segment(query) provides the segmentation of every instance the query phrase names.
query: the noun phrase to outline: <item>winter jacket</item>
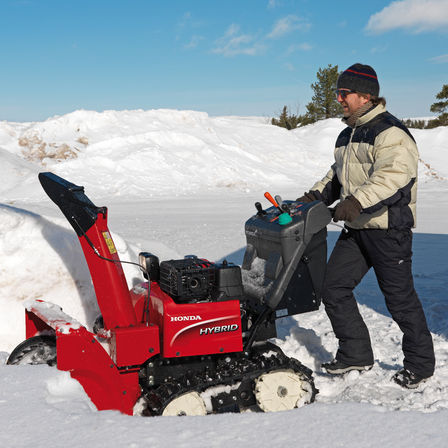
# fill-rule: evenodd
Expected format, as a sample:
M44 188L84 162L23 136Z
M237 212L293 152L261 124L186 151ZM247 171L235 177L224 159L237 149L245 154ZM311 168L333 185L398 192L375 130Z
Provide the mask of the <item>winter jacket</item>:
M341 132L337 139L334 153L335 162L325 177L311 188L324 203L330 205L336 200L352 195L359 201L362 207L362 214L352 222L345 223L350 227L356 229L374 228L378 229L408 229L415 226L416 216L416 203L418 152L414 139L406 127L396 118L387 111L383 105L378 105L359 118L354 128L348 127Z

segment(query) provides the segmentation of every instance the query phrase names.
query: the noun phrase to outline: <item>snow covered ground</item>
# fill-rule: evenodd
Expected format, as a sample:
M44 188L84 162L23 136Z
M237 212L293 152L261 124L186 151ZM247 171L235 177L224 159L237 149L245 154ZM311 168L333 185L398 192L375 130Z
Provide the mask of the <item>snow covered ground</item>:
M148 250L165 259L194 254L213 260L227 259L241 264L245 243L243 224L253 213L255 200L267 204L262 196L266 190L292 200L325 174L331 163L334 140L343 125L336 118L291 131L269 125L262 117L209 117L204 112L157 110L153 111L78 111L38 123L0 122L0 157L2 169L0 192L0 390L0 446L78 446L83 444L136 447L151 446L218 446L271 447L296 445L309 446L381 446L446 447L448 406L448 278L448 128L412 131L420 149L418 223L414 238L414 271L416 287L424 307L436 349L437 365L435 375L416 391L406 391L390 382L391 375L401 366L400 331L390 318L373 275L369 274L356 290L361 310L371 333L376 361L372 371L335 378L322 373L319 364L332 358L337 346L324 310L279 320L279 346L315 371L315 382L320 391L315 404L294 411L272 414L251 413L178 418L152 418L128 417L112 411L97 412L79 385L68 374L45 366L3 366L9 352L24 338L24 300L41 298L61 305L65 312L90 327L98 312L90 279L76 236L54 204L46 197L37 180L38 171L51 171L81 186L95 203L109 207L109 225L122 260L135 260L139 250ZM141 277L135 268L124 267L130 285ZM338 228L329 225L329 246L335 244Z

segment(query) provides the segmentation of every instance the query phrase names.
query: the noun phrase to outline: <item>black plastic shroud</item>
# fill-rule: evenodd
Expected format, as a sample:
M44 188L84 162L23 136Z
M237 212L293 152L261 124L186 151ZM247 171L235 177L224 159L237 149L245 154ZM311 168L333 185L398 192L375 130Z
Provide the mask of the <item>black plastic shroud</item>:
M39 180L44 190L49 197L60 209L79 237L83 235L95 224L98 213L107 213L106 207L96 207L84 193L84 187L76 185L50 172L43 172L38 174Z

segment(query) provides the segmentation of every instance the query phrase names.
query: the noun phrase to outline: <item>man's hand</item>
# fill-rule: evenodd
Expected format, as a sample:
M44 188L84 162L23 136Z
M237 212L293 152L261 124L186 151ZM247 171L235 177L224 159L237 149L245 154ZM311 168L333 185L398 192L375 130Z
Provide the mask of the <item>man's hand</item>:
M318 200L313 191L308 191L310 192L305 192L304 195L296 199L296 202L302 202L307 203L312 202Z
M362 207L359 201L353 196L349 196L338 204L335 208L334 216L333 220L336 222L341 221L345 221L352 222L361 214Z

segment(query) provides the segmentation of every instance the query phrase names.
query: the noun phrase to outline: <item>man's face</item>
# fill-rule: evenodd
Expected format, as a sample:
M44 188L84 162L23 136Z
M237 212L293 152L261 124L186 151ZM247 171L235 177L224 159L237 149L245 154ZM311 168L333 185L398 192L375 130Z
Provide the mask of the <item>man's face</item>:
M352 92L348 89L339 89L338 91L337 100L343 108L343 113L344 117L348 117L355 113L358 109L369 101L369 96L363 96L356 92ZM348 93L341 95L341 91Z

